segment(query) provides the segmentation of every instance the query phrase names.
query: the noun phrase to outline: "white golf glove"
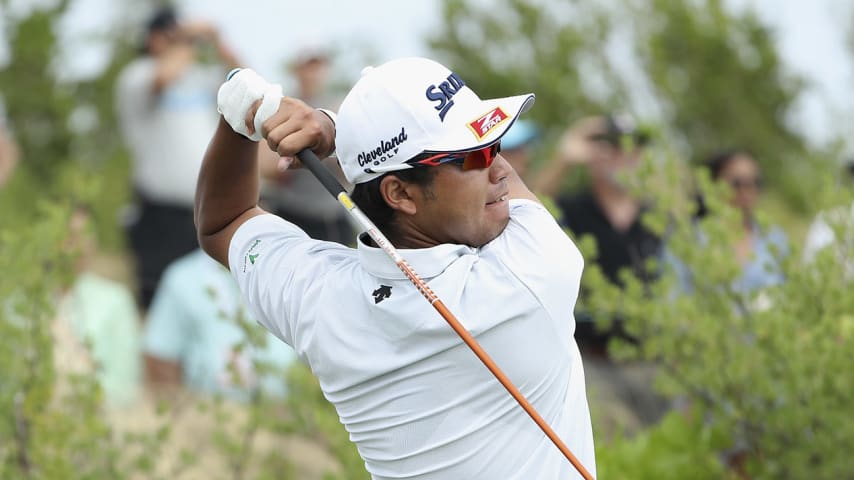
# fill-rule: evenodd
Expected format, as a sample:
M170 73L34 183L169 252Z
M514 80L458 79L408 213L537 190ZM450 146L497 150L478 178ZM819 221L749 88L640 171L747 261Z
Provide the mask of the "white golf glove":
M218 111L234 131L254 141L262 140L261 128L264 122L276 112L283 94L281 85L269 83L254 71L250 69L234 69L228 75L227 79L219 89L217 96ZM259 99L263 100L254 117L255 132L250 135L245 124L246 115L253 104Z

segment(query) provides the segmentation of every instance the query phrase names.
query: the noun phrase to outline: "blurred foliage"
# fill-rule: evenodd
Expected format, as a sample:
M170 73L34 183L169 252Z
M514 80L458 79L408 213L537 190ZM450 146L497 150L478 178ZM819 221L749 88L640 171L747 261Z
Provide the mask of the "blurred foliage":
M0 269L15 275L0 275L0 356L5 359L0 369L0 479L39 478L47 479L200 478L240 479L257 478L320 478L299 469L284 444L295 436L329 451L332 459L312 469L329 468L322 478L329 480L368 478L362 460L339 422L335 409L323 397L316 381L305 366L296 363L287 373L261 361L254 362L254 371L278 376L287 383L289 395L286 401L268 396L258 387L246 388L248 401L239 406L222 398L200 399L187 394L166 398L153 416L143 406L118 413L135 417L133 421L119 421L107 408L94 371L71 371L54 360L55 323L66 321L57 314L59 299L74 280L76 252L70 249L69 219L75 204L83 203L90 189L82 180L69 190L68 202L43 200L35 207L37 220L14 228L0 227ZM268 337L262 327L239 312L231 319L244 331L246 340L237 349L262 348ZM192 437L198 431L209 432L205 437ZM210 464L222 465L221 470L211 470Z
M8 273L0 277L0 354L4 360L0 369L0 448L0 478L115 478L116 450L110 446L110 432L99 410L102 395L92 375L73 375L63 383L57 377L54 369L52 328L57 295L72 282L74 253L68 250L67 233L71 205L41 201L34 208L38 213L37 220L30 223L25 231L4 229L0 231L1 270ZM89 456L94 451L101 452L96 456Z
M600 442L596 445L597 471L599 478L606 479L616 478L646 480L681 480L689 478L695 480L719 480L729 478L738 478L731 472L727 472L721 464L716 454L724 445L724 439L701 421L698 415L691 413L670 412L656 425L630 438L618 436L611 442Z
M782 191L791 205L802 211L809 211L812 193L818 185L812 181L810 173L828 159L809 152L803 135L791 124L793 107L805 85L805 81L786 70L775 43L775 32L761 22L754 11L733 12L720 0L674 2L666 0L639 1L633 12L637 15L644 13L644 22L636 22L636 49L664 114L663 122L687 148L688 154L698 161L722 149L737 147L746 148L754 153L771 185Z
M582 284L589 294L583 307L593 312L599 325L606 328L613 318L622 318L626 331L640 343L613 340L609 348L617 358L648 360L660 366L660 391L694 407L703 419L703 426L721 436L726 449L707 444L711 451L736 453L746 459L742 467L752 479L844 478L852 474L847 454L834 446L854 442L854 426L844 420L850 414L854 377L846 366L854 344L854 296L849 295L854 279L838 255L851 260L851 244L823 250L813 263L806 264L796 242L790 242L791 252L774 252L786 282L760 291L742 291L734 286L741 273L733 252L743 230L741 214L728 205L726 188L712 184L704 170L695 175L682 170L672 154L669 161L657 166L649 161L632 181L638 193L644 192L658 208L643 219L650 228L665 236L668 252L693 273L690 287L679 279L671 262L660 263L663 278L649 286L625 271L623 291L608 282L594 263L588 262ZM641 437L639 448L659 449L663 441L671 455L661 454L658 460L648 459L651 468L660 468L684 455L694 455L698 443L677 444L668 439L671 426L661 425ZM814 201L823 208L854 203L853 192L830 174L818 177L823 187L814 193ZM697 222L685 184L699 184L712 214ZM840 239L854 239L854 218L839 217L835 226ZM774 225L762 211L756 216L763 229ZM585 258L595 258L588 241L580 241ZM614 468L606 463L615 457L607 455L600 460L603 469ZM637 475L620 478L658 478ZM617 448L627 447L618 439Z
M592 2L565 2L550 5L524 0L502 0L480 4L461 0L448 0L443 3L442 29L429 38L429 44L482 98L504 97L511 93L535 92L537 97L536 107L526 114L546 128L565 126L571 119L587 113L600 111L620 93L607 88L602 95L604 99L595 98L584 91L589 83L585 76L595 65L597 74L607 79L616 77L601 48L610 30L610 22L604 10Z
M21 161L8 189L0 194L0 209L6 226L29 221L38 213L35 209L38 199L47 198L68 201L70 183L81 175L101 181L99 194L91 203L100 242L105 248L115 249L123 245L123 235L117 221L119 210L130 200L129 161L122 140L115 127L115 112L113 108L113 83L122 66L131 58L133 47L120 37L112 39L113 55L103 74L92 79L59 82L54 67L59 46L54 29L56 22L70 8L67 0L41 8L34 8L24 18L15 18L3 9L10 49L10 61L0 72L0 88L8 117L8 123L21 150Z
M815 212L811 194L818 187L811 174L814 168L825 169L838 163L839 147L829 146L819 151L810 150L800 132L791 125L793 108L804 87L804 81L786 69L774 43L776 33L760 21L752 10L736 11L724 8L722 0L612 0L605 2L586 0L554 3L531 0L501 0L494 2L444 1L441 29L430 37L430 46L485 99L532 91L537 95L537 104L527 115L545 129L545 151L561 131L579 117L613 111L632 111L635 105L643 105L654 118L643 119L658 136L657 142L675 146L687 163L698 161L720 149L739 147L754 151L772 188L780 191L788 206L801 214ZM566 185L579 185L579 173L574 171Z

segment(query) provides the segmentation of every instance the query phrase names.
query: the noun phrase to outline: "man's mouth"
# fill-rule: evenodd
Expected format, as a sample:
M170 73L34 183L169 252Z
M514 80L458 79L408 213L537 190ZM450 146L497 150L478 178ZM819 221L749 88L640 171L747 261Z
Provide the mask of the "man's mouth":
M486 205L492 205L496 204L500 202L506 201L508 198L508 194L504 194L497 199L493 201L487 203Z

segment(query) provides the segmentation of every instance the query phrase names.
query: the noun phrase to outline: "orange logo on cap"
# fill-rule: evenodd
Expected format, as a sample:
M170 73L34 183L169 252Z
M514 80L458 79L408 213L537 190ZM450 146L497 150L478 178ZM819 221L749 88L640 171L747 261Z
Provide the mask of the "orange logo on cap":
M499 107L497 107L482 116L468 124L468 126L478 139L481 140L492 132L497 127L510 117Z

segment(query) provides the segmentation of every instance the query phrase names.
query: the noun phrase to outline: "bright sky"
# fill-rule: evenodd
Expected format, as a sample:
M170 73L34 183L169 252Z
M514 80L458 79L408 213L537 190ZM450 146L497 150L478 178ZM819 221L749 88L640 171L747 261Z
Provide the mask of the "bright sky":
M314 43L331 43L344 50L355 48L373 50L377 61L405 55L428 55L429 51L422 39L440 20L441 0L400 1L396 0L370 0L348 1L317 0L296 2L284 0L184 0L177 2L185 16L209 19L220 27L224 37L248 64L269 78L282 77L282 63L302 45ZM797 122L817 143L851 131L844 126L854 123L854 99L850 87L854 82L854 59L844 48L844 35L854 16L854 4L849 0L726 0L729 5L754 7L763 18L776 28L782 55L792 69L806 77L811 85L798 108ZM106 32L127 23L116 17L132 8L145 15L140 2L132 0L72 0L72 10L61 24L72 42L61 70L72 76L85 75L102 67L106 51L85 36ZM12 0L12 11L21 6L48 3L52 0ZM340 64L341 68L355 78L360 66ZM0 60L6 54L0 48Z

